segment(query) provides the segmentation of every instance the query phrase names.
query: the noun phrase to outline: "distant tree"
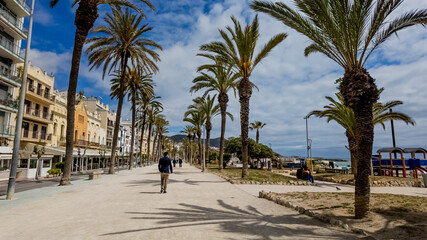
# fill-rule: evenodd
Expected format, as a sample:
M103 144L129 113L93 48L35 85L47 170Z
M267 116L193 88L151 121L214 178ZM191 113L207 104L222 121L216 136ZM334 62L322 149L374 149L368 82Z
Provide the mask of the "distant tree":
M259 133L260 129L262 129L265 125L266 127L266 123L262 123L261 121L256 121L252 123L251 123L249 127L250 130L256 130L256 142L258 145L259 141Z
M227 139L225 143L225 152L231 154L235 153L236 154L238 158L242 160L242 145L241 138L236 138L232 137L228 139ZM248 138L248 155L250 158L254 158L259 154L261 150L258 143L257 145L254 139Z

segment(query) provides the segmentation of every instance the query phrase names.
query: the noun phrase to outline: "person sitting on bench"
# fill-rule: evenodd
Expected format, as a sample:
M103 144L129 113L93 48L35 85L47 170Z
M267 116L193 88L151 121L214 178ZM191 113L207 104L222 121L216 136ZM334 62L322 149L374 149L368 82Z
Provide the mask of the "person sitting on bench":
M305 166L303 169L302 174L302 179L310 181L312 183L314 183L314 178L311 173L311 169L310 169Z

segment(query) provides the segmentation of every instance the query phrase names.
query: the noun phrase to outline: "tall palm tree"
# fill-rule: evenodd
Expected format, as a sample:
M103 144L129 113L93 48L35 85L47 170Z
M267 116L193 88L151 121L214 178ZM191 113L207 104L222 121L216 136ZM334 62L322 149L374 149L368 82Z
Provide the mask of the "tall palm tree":
M219 104L215 104L215 100L216 96L215 94L212 98L210 95L209 95L202 97L198 97L193 100L194 104L193 104L188 107L188 111L184 115L187 116L192 112L196 112L200 113L204 115L205 121L206 136L205 143L205 159L209 159L210 139L210 132L212 129L212 118L216 116L220 113L220 109ZM233 117L230 113L226 112L226 113L233 121ZM205 170L203 166L205 165L202 165L202 170L204 171Z
M130 1L124 0L73 0L72 7L78 5L76 10L74 23L76 27L73 52L72 56L68 90L67 93L67 117L66 140L65 162L63 174L59 185L67 185L71 184L71 171L73 159L73 149L75 106L76 91L77 85L80 62L83 46L89 33L98 17L98 7L101 5L108 5L111 7L126 6L137 10L141 15L145 17L144 12L137 6ZM136 0L139 2L143 3L153 10L154 10L154 6L147 0ZM50 0L50 7L53 8L60 0Z
M117 69L120 73L120 82L124 82L126 70L129 60L134 69L138 69L146 74L156 73L158 69L156 62L160 60L159 56L155 49L162 49L162 47L151 40L141 36L153 29L146 24L140 26L143 16L134 14L127 8L124 12L121 8L113 9L112 14L107 14L104 20L107 25L95 27L91 32L104 34L95 36L86 41L90 44L86 52L89 58L89 62L91 69L98 68L103 64L103 77L113 69ZM111 160L109 174L114 174L116 148L122 108L125 95L125 85L120 83L120 89L118 97L118 104L116 114L116 118L113 136Z
M266 123L262 123L261 121L256 121L252 123L251 123L249 128L251 129L249 130L256 130L256 142L258 145L259 141L259 130L263 128L265 125L266 127Z
M187 138L188 138L189 145L186 152L188 153L185 155L189 156L189 160L190 166L192 163L192 136L195 131L195 130L194 126L188 125L186 125L184 129L180 132L183 133L187 134Z
M205 119L204 115L202 113L195 111L189 113L189 115L185 117L184 117L183 121L187 122L193 125L194 127L193 140L195 137L196 134L198 138L198 156L202 158L201 134L202 136L202 127L204 123Z
M147 116L147 112L149 107L152 106L159 109L163 109L162 104L158 101L156 100L160 98L159 96L151 95L152 96L147 95L143 95L138 101L139 110L142 114L139 120L138 121L138 125L141 129L140 150L140 158L141 156L140 162L142 167L143 156L142 153L142 149L144 137L144 134L146 126Z
M153 82L152 77L151 79L151 74L144 74L139 70L130 70L129 68L126 78L127 87L129 92L128 99L131 103L132 118L131 125L131 142L130 157L130 161L129 170L131 170L134 163L134 149L136 126L135 128L136 122L136 112L137 99L139 99L143 96L150 96L154 95Z
M162 112L163 110L163 108L158 107L154 105L151 105L147 110L148 131L147 148L147 158L150 162L151 160L150 156L151 150L151 138L153 130L153 125L156 119L156 116ZM153 145L153 154L155 149ZM154 139L153 144L154 146L155 141Z
M195 92L203 89L205 90L204 95L205 96L213 91L218 92L218 100L220 108L221 116L221 133L220 140L219 163L219 169L221 170L223 167L223 160L225 136L226 122L226 117L227 107L229 99L228 95L228 91L233 90L236 96L236 88L238 84L238 79L239 75L234 73L231 67L228 67L218 59L215 59L215 64L211 65L206 65L199 67L198 71L206 70L208 73L202 72L193 81L194 85L191 87L190 92ZM211 75L207 73L213 74Z
M356 144L356 138L357 126L354 111L349 107L344 104L344 100L342 94L336 93L337 100L329 96L324 97L331 102L323 108L326 110L316 110L311 112L308 116L326 117L328 122L335 121L339 124L346 130L346 134L348 141L348 148L350 152L352 170L356 179L357 171ZM384 122L391 120L400 120L408 124L414 125L415 121L409 116L401 112L390 112L389 110L394 107L404 103L401 101L392 101L384 103L376 102L373 106L373 125L381 125L385 131L385 126ZM380 88L379 93L381 94L384 88Z
M373 117L373 106L378 99L378 90L374 80L365 68L366 62L370 55L392 36L402 30L418 24L425 24L427 20L427 9L410 11L397 15L392 14L404 0L355 0L351 1L333 0L294 0L295 8L281 2L276 3L261 1L253 1L250 6L257 11L267 13L287 26L308 37L312 42L305 50L305 56L318 51L337 63L345 70L344 76L339 88L344 100L345 105L353 109L356 121L357 129L356 139L357 177L355 185L355 218L365 218L369 211L370 193L369 176L374 132Z
M157 114L154 124L155 124L158 138L157 141L158 141L157 144L156 152L157 150L157 155L156 159L159 159L161 155L161 152L163 148L162 144L164 139L164 134L168 132L166 128L167 125L169 125L169 123L166 119L164 115L160 114L158 116Z
M248 24L244 29L235 17L231 17L234 24L234 28L230 27L226 27L228 33L223 30L219 30L224 42L212 42L201 46L200 49L205 52L197 55L203 56L213 60L218 59L233 68L234 72L239 74L240 80L238 87L240 106L241 135L242 143L242 161L243 165L242 172L242 177L248 176L248 151L249 103L252 93L252 89L254 85L250 80L251 73L254 69L271 51L275 47L288 36L284 33L278 34L269 40L261 49L259 53L255 54L255 50L260 36L259 31L258 17L256 16L250 26Z

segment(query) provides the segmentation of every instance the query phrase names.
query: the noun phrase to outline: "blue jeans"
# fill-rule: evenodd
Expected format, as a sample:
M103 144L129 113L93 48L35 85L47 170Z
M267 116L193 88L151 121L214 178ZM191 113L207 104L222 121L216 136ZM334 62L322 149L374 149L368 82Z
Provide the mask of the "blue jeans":
M308 175L305 180L307 180L311 182L312 183L314 183L314 177L312 175Z

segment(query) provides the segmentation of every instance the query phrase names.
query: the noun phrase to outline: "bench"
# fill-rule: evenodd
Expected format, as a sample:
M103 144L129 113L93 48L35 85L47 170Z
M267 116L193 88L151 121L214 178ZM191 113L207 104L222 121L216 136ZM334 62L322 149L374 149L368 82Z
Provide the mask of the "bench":
M101 174L103 174L103 171L101 170L94 170L96 171L89 172L89 180L92 180L97 179L101 177Z

